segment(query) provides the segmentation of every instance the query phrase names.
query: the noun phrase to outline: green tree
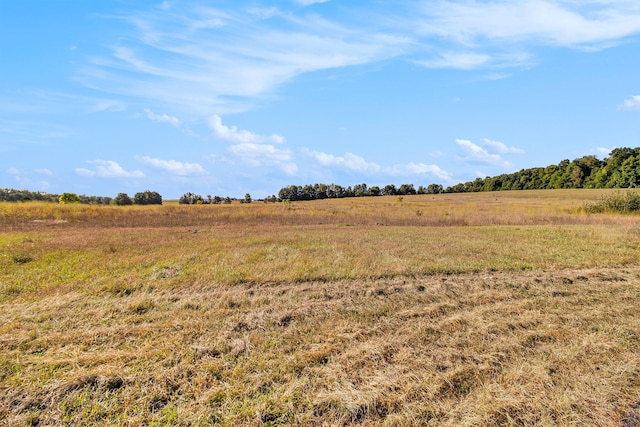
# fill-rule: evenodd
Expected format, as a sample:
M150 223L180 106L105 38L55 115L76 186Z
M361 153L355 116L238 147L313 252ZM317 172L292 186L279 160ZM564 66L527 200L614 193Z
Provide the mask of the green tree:
M246 193L243 200L242 199L242 203L244 203L248 204L252 203L252 198L250 194L248 193Z
M146 190L148 191L136 193L134 196L134 203L138 205L162 205L163 201L162 202L162 197L158 192L152 191Z
M179 200L179 204L203 204L204 200L201 195L196 194L189 192L188 192L181 196Z
M426 194L439 194L443 192L443 186L439 184L429 184L426 189Z
M398 191L395 185L391 184L387 185L383 188L382 193L384 195L397 195L398 193Z
M416 194L416 191L413 184L402 184L399 189L398 188L397 194L401 195L405 195Z
M132 199L129 197L127 193L122 193L122 192L117 194L113 201L114 204L119 206L123 206L132 205L133 203Z
M59 203L62 204L71 204L80 203L81 199L80 198L77 194L66 192L59 196Z
M362 184L358 184L354 186L353 190L356 197L361 197L369 195L368 189L366 184L364 183Z

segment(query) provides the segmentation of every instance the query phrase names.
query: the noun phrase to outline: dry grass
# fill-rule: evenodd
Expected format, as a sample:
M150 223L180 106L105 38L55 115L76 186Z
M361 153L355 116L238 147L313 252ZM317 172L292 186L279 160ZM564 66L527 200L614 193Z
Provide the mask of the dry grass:
M24 230L30 228L40 229L45 225L63 225L68 222L75 227L195 227L217 225L237 226L242 225L305 225L426 226L574 224L592 224L629 222L624 217L587 215L583 212L585 203L600 201L606 194L613 194L618 190L549 190L462 194L416 195L402 197L401 203L396 196L354 198L271 204L260 203L221 205L186 205L168 204L164 206L132 206L128 207L77 205L59 205L35 202L22 204L0 203L0 223L7 229Z
M394 198L356 199L284 205L172 206L127 209L104 207L0 204L0 217L5 228L0 235L0 425L313 425L640 426L640 320L636 304L640 295L639 220L637 216L585 215L579 211L583 203L601 198L601 192L543 192L405 197L401 204Z

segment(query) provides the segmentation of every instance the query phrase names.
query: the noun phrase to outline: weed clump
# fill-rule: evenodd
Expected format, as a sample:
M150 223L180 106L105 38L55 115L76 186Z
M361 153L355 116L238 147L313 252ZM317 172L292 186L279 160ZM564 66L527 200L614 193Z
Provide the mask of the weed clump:
M588 213L596 213L619 212L627 213L640 211L640 192L630 190L625 193L619 192L605 196L603 199L595 203L588 203L584 205L584 210Z

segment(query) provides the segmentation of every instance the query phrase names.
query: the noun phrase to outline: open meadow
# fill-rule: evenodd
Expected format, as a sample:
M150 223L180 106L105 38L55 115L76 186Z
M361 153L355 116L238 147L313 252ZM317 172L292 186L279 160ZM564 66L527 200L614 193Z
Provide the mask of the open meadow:
M640 215L587 214L583 206L618 190L543 190L535 191L355 198L269 204L131 206L127 207L0 202L0 426L46 425L317 426L640 426Z

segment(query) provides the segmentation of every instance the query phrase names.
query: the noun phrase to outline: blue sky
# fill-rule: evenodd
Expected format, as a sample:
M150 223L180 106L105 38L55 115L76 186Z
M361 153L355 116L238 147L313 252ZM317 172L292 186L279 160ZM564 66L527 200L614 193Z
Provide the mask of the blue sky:
M113 196L120 192L157 191L166 198L177 198L187 191L205 195L264 197L290 184L336 183L342 185L452 184L593 154L603 159L613 147L640 147L640 2L634 0L421 0L405 1L311 0L157 1L11 0L0 2L0 187Z

